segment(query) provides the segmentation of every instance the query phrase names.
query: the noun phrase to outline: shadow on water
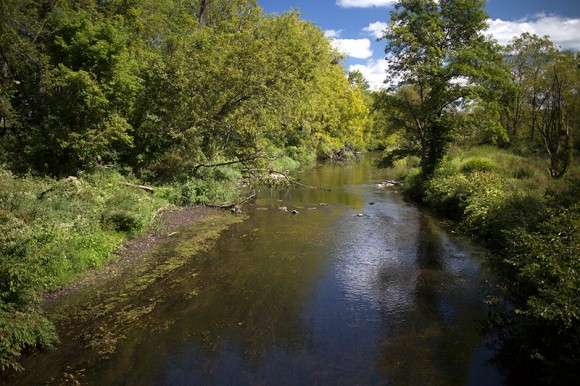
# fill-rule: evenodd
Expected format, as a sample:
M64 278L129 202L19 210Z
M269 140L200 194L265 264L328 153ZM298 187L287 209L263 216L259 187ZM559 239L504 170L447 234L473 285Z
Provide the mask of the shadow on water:
M93 384L372 384L487 385L502 384L502 379L496 371L484 363L490 354L483 346L477 331L478 323L485 315L480 282L486 277L480 264L481 252L462 239L441 230L434 219L402 200L395 190L377 188L382 172L372 167L372 159L365 157L356 165L324 165L299 174L303 183L328 187L331 191L308 189L263 190L259 194L248 220L234 225L225 232L210 251L188 257L189 261L130 299L148 312L145 318L136 317L110 355L98 356L91 347L67 346L29 360L27 382L42 383L63 379L63 373L72 374L82 382ZM177 250L188 250L186 237L165 252L171 255ZM297 210L297 216L280 210L281 206ZM111 312L123 313L123 308Z

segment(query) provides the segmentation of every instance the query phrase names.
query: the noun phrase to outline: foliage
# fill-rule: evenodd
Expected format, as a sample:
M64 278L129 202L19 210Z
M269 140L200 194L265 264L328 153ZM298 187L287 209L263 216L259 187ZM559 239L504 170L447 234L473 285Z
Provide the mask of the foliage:
M471 158L462 162L460 169L463 173L467 174L473 172L490 172L494 170L495 166L494 162L488 159L484 158Z
M569 179L551 180L542 158L524 157L488 146L469 148L453 148L449 155L428 183L420 185L412 171L402 187L407 195L421 198L425 204L442 214L458 221L460 229L477 237L496 252L498 257L491 262L501 280L498 299L503 299L506 304L494 302L493 315L493 332L500 340L502 347L498 360L512 371L512 376L516 382L539 382L565 384L576 378L580 358L577 349L580 338L580 303L577 295L580 284L578 260L579 254L580 205L578 201L578 181L580 170L576 163L571 166Z
M574 146L573 139L580 129L580 122L578 118L580 75L578 64L578 55L565 51L560 51L547 36L541 37L525 33L513 39L507 48L505 61L511 73L512 82L499 88L502 92L503 108L500 113L500 122L507 132L512 148L543 149L548 154L550 175L554 178L562 178L570 165Z
M36 348L47 348L52 346L57 341L57 337L54 326L42 313L37 310L29 309L14 309L9 305L5 305L2 301L0 309L0 329L3 333L0 342L0 372L5 372L9 370L22 370L21 366L14 360L21 356L23 348L29 349Z
M534 232L527 232L521 228L514 231L510 247L512 251L507 260L510 270L517 279L517 286L510 287L514 310L510 314L511 320L510 329L505 332L506 351L514 368L527 368L526 373L520 371L517 376L530 381L557 384L568 384L577 379L580 360L578 349L580 342L580 303L578 296L580 281L578 277L580 249L580 205L577 203L568 208L550 208L545 219Z
M113 257L113 253L125 238L143 231L153 219L151 215L159 207L167 205L166 201L143 191L123 185L126 179L114 171L101 170L81 178L69 178L58 180L34 177L18 178L3 170L0 174L0 280L0 322L3 331L9 331L8 335L2 335L0 341L0 363L6 369L17 366L15 360L21 349L48 346L55 338L54 327L34 305L39 301L39 293L56 289L87 269L102 266ZM2 327L17 321L11 328Z
M386 53L393 77L401 79L397 93L388 96L393 113L409 137L407 149L420 153L422 175L425 180L431 177L444 156L446 148L450 141L457 107L480 94L487 79L503 75L494 69L499 60L493 45L483 34L488 16L483 9L484 0L452 0L435 2L431 0L402 0L397 2L384 37L387 41Z

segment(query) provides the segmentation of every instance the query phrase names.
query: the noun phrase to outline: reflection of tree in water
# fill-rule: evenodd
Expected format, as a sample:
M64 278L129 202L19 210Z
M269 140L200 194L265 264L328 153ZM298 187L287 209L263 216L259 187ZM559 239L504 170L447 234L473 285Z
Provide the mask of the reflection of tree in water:
M454 285L453 280L461 280L447 272L446 267L449 252L443 242L443 234L427 216L420 216L415 232L416 236L414 251L407 254L406 258L413 259L413 263L404 265L407 271L402 275L415 280L396 281L388 272L383 275L381 284L385 293L405 292L413 295L408 297L414 304L406 306L402 314L393 319L392 310L386 309L382 311L387 332L382 343L382 352L379 365L391 385L425 384L464 385L469 377L472 353L480 339L475 329L468 327L480 316L481 308L477 304L479 299L470 299ZM394 289L389 287L402 285L405 287ZM381 304L388 304L389 299L385 299Z

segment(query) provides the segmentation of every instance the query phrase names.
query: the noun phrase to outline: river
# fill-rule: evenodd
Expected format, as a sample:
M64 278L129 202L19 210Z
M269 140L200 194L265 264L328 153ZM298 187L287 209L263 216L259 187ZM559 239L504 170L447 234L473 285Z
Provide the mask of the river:
M330 191L310 188L262 189L250 209L249 219L234 225L224 232L212 249L148 288L145 295L135 299L147 313L147 319L137 318L108 355L98 355L89 347L69 342L25 361L26 372L11 381L15 384L63 383L68 380L93 385L371 385L496 385L504 383L501 374L486 361L492 354L479 335L480 322L486 317L483 281L488 278L482 264L486 253L464 238L440 227L437 219L414 205L403 200L395 188L378 188L385 172L372 167L372 157L363 157L358 163L343 165L322 165L296 174L304 184L327 187Z

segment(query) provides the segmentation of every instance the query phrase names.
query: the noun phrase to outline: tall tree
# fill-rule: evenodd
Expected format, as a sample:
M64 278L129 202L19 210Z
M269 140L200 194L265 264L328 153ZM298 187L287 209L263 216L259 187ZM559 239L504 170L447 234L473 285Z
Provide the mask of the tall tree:
M453 115L459 106L478 96L482 84L486 78L499 75L492 68L501 61L493 42L482 33L487 27L488 16L484 9L485 0L399 0L391 14L390 23L383 37L387 41L386 52L390 75L388 81L393 91L408 84L416 94L411 99L405 98L397 105L406 116L408 140L404 147L387 156L388 161L407 155L420 156L422 177L425 181L432 175L445 153L445 149L451 139ZM409 96L409 92L401 94Z
M517 144L522 134L520 130L527 127L529 131L528 137L530 141L534 142L540 118L540 110L546 90L549 86L550 81L549 70L549 64L555 60L558 50L548 37L541 38L535 35L525 33L513 39L507 49L506 62L509 66L516 91L507 103L508 108L503 120L512 144Z

